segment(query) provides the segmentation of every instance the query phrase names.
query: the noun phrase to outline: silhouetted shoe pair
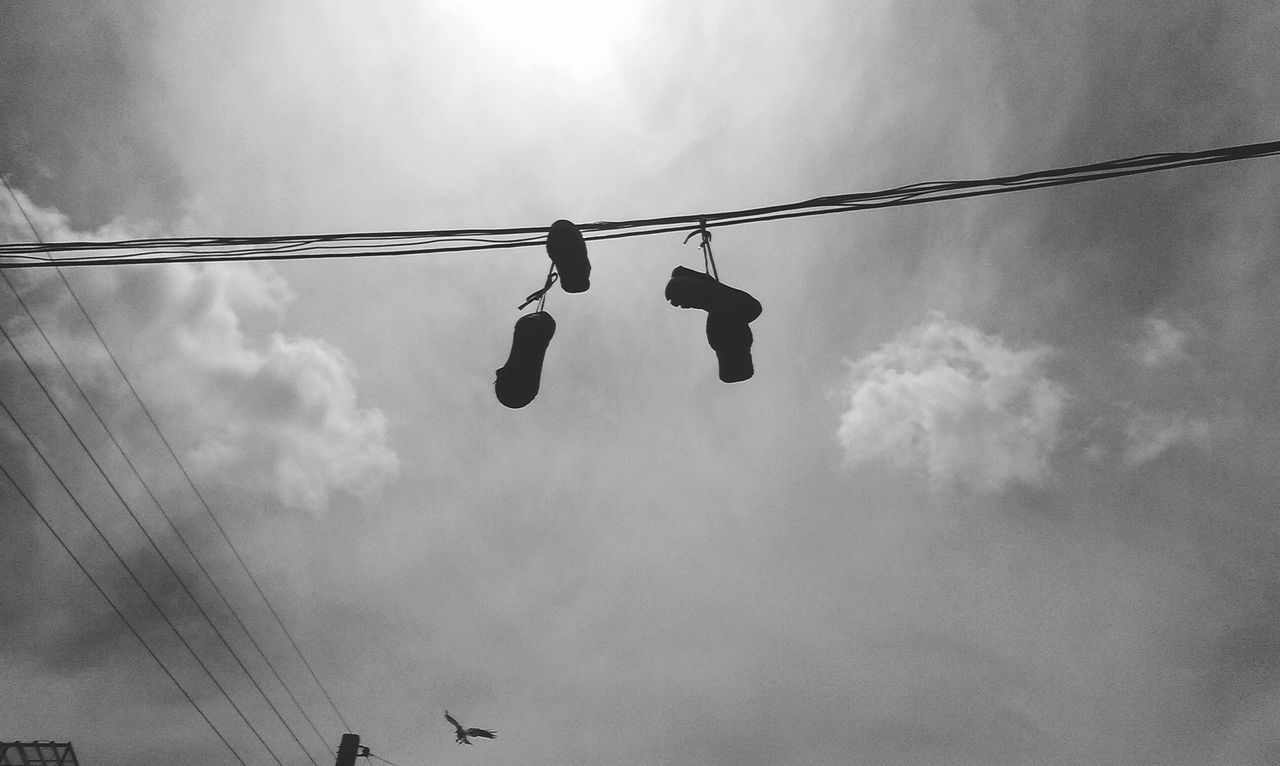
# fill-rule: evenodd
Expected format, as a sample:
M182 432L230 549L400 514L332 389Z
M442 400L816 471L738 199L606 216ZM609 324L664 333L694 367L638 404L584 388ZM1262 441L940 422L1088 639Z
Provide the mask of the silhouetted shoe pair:
M540 377L546 351L557 327L555 321L546 311L537 311L520 317L515 324L512 346L508 359L504 366L496 371L495 391L500 403L510 408L521 408L532 402L540 389ZM562 287L567 293L579 293L589 289L590 266L585 241L577 226L568 220L560 219L552 224L547 235L546 248ZM545 288L529 297L528 302L536 300L552 287L553 282L550 274Z
M762 313L762 305L747 292L723 284L711 276L682 266L676 266L664 292L672 306L702 309L708 312L706 328L708 341L717 355L720 379L727 383L741 382L753 377L754 369L750 353L753 336L748 324Z
M568 220L561 219L552 224L547 237L546 248L559 276L560 283L565 292L578 293L586 291L589 287L590 266L585 241L577 226Z
M521 408L529 404L537 395L540 385L540 376L545 354L556 327L555 321L548 312L539 311L522 316L515 324L512 347L506 364L496 371L495 391L499 402L510 408Z

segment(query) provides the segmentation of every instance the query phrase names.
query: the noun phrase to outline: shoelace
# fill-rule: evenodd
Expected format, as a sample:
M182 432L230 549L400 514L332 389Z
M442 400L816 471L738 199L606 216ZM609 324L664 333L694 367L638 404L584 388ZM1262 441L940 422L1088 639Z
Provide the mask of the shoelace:
M546 282L544 286L528 296L523 303L518 306L518 310L522 310L535 300L538 301L538 312L542 312L545 302L546 296L559 277L553 263L547 275Z

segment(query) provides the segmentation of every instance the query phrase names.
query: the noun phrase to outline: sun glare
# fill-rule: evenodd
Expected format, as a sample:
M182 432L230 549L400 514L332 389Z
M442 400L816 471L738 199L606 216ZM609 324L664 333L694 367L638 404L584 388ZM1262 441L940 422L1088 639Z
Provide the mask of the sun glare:
M492 55L509 57L513 62L581 77L593 76L611 64L616 46L629 26L636 21L634 3L611 0L541 0L535 3L524 0L461 0L453 6L462 19L475 27L478 38L491 48Z

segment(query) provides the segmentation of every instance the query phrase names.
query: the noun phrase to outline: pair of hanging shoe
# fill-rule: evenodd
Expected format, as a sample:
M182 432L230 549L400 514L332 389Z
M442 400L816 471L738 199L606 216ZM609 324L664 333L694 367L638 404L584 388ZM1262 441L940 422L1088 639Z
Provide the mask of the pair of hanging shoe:
M706 333L709 344L717 355L719 376L724 383L742 382L749 379L755 374L750 349L754 338L748 324L761 314L762 307L758 300L746 292L724 284L714 277L682 266L676 266L665 290L666 299L675 307L701 309L707 312Z
M553 266L545 287L528 298L524 305L539 300L538 310L523 316L516 322L510 354L504 366L496 371L495 392L500 403L510 408L521 408L529 404L537 395L540 385L540 377L546 351L555 332L556 324L552 316L541 309L547 293L554 283L556 276L565 292L578 293L586 291L589 287L590 266L585 241L576 225L564 219L555 222L549 230L546 247Z
M590 266L585 241L576 225L562 218L550 227L546 243L547 252L553 264L545 286L528 297L521 308L536 300L539 308L516 321L511 350L506 363L496 372L495 393L502 404L510 408L521 408L532 402L539 390L541 372L547 349L556 329L555 319L543 309L546 295L558 278L565 292L578 293L589 289ZM762 313L761 303L747 292L726 285L711 275L677 265L665 290L666 299L676 307L700 309L707 312L706 333L709 344L717 355L719 376L724 383L742 382L753 377L754 369L750 351L753 339L749 324ZM705 247L709 256L708 235L703 229Z

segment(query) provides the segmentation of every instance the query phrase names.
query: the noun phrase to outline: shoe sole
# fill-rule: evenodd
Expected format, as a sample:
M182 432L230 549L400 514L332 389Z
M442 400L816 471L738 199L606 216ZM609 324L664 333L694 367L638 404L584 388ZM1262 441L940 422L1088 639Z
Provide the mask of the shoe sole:
M561 287L567 293L578 293L586 291L590 286L589 278L591 269L584 238L576 225L567 220L561 219L552 224L548 233L546 247L549 256L555 265Z
M555 321L548 312L535 312L521 317L515 324L512 346L508 359L504 366L496 371L495 392L499 401L506 407L517 409L528 405L536 396L540 387L540 376L547 348L556 328Z

